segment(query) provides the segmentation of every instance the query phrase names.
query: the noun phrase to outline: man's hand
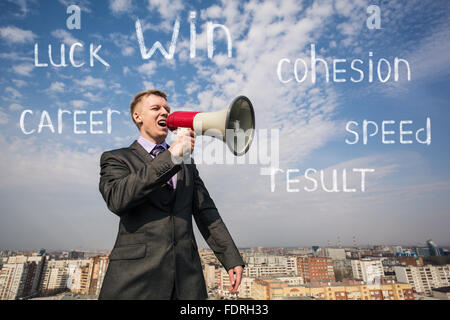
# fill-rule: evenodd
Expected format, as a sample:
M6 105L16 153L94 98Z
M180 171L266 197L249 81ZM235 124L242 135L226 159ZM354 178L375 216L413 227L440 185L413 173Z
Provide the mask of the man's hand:
M243 271L243 267L241 266L237 266L229 270L228 271L229 277L231 285L229 288L230 293L238 293L238 289L240 285Z
M179 131L175 140L171 145L169 149L168 149L174 157L182 157L188 150L191 155L194 149L195 139L195 132L191 129L187 129L189 130L179 130Z

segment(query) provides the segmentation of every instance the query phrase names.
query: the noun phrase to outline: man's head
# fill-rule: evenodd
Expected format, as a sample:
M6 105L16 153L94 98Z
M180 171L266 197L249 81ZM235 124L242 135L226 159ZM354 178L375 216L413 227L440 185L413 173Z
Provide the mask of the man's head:
M165 139L168 133L168 129L166 125L166 120L170 112L170 108L167 102L167 94L158 90L147 90L137 94L133 99L130 105L130 113L133 120L143 137L158 144L162 143Z

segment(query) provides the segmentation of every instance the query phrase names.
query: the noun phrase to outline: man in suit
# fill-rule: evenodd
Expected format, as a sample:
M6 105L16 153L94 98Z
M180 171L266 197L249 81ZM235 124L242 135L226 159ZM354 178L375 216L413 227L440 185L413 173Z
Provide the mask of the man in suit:
M244 262L236 246L202 180L195 165L176 161L187 149L193 151L196 136L192 129L186 135L179 135L170 147L165 142L168 132L166 120L170 112L166 94L157 90L148 90L137 94L130 104L130 114L140 132L140 137L130 147L104 152L99 163L101 167L99 189L109 209L120 217L119 228L114 247L109 257L110 261L98 299L207 299L207 293L197 246L193 231L192 220L193 216L202 235L230 276L230 292L237 292L241 279Z

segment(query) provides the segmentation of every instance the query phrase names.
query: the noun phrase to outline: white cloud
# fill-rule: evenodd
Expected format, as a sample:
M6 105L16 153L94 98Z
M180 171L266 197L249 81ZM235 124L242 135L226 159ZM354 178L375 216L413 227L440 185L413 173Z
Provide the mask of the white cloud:
M353 14L354 14L357 8L361 7L366 5L366 1L350 1L352 2L345 0L336 0L334 3L336 11L338 14L348 18L349 17Z
M23 109L23 106L19 104L15 103L14 103L9 106L9 110L14 111L19 111Z
M412 72L412 78L416 80L421 79L427 79L432 76L446 75L450 75L450 57L448 53L450 50L450 36L448 31L450 27L450 21L446 21L435 28L430 35L422 40L420 42L413 50L409 51L406 58L413 69ZM403 78L406 79L405 74L403 74Z
M83 12L91 13L92 11L90 7L90 3L89 0L75 0L77 1L69 0L58 0L61 4L67 8L68 7L71 5L75 4L79 6Z
M0 125L4 125L8 123L9 122L9 118L8 114L7 114L1 110L0 111Z
M155 73L157 66L156 62L154 61L150 61L138 67L137 69L139 73L147 77L149 77Z
M83 43L83 42L72 36L72 34L67 31L63 29L58 29L53 31L52 30L51 35L54 37L62 41L67 45L69 46L73 44L74 43Z
M183 2L181 0L177 0L171 1L169 4L167 1L163 0L148 0L148 9L151 11L158 11L161 16L162 19L172 19L176 17L184 8Z
M78 85L82 87L96 88L101 89L105 89L106 87L104 80L100 78L95 78L91 76L87 76L82 80L74 79L74 82Z
M172 33L176 17L180 17L181 12L184 10L184 5L181 0L177 0L171 1L169 5L165 0L148 0L148 4L147 9L151 12L152 16L158 13L162 21L158 24L155 24L152 19L152 22L148 22L141 17L142 29L144 33L147 30L152 30L158 32Z
M120 14L124 13L129 12L132 10L132 4L131 0L110 0L109 3L110 4L109 6L111 10L114 14Z
M4 27L0 28L0 37L7 41L6 42L10 43L14 43L21 44L33 42L36 37L36 35L31 31L21 29L14 26L6 26L8 27Z
M217 19L222 17L223 8L217 5L215 5L203 10L201 10L200 15L201 18L206 20L211 19Z
M85 101L81 100L74 100L70 101L70 103L73 107L78 108L82 108L87 106L89 104Z
M19 57L18 52L10 52L8 53L0 53L0 58L5 59L7 59L15 61L26 61L35 63L34 62L34 58L29 57L25 56L20 56Z
M65 84L61 82L56 81L55 83L54 81L48 89L50 92L59 93L63 93L65 88Z
M190 95L197 91L201 88L199 84L195 82L192 82L188 83L185 90L186 90L187 95Z
M132 47L123 47L121 53L122 51L122 55L127 56L131 56L135 53L135 49Z
M87 92L83 94L83 96L91 101L95 102L99 102L103 100L102 99L100 95L98 94L94 94L90 92Z
M23 80L16 79L12 79L12 82L19 88L21 88L27 85L27 84L28 83Z
M23 76L31 76L31 72L34 68L35 67L31 64L21 64L17 65L14 65L12 68L13 72Z
M143 86L144 90L152 89L156 88L154 84L152 83L154 82L147 81L143 81Z
M175 81L171 80L170 80L166 82L165 87L172 89L174 89L175 85Z
M3 100L13 101L18 99L22 97L22 95L17 89L10 87L6 87L5 90L5 95L1 98L3 98Z
M22 18L26 17L29 11L28 4L28 3L33 2L33 3L37 1L35 0L8 0L8 2L10 2L18 6L20 10L20 14L15 14L15 16Z
M131 36L119 33L115 32L117 33L111 33L109 37L110 40L121 50L121 54L124 56L132 56L135 52L135 50L134 45L137 43L132 41L133 38L134 40L135 35L131 35Z

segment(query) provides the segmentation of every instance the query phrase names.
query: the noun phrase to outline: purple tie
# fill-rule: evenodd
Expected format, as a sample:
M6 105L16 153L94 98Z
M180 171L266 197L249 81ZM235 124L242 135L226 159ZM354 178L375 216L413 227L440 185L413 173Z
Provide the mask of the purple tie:
M153 157L155 157L159 155L159 154L165 150L165 148L161 145L156 145L150 153Z
M161 152L165 151L165 148L161 145L156 145L150 153L153 157L157 157ZM170 180L166 183L168 183L173 190L174 188L172 179L168 179Z

